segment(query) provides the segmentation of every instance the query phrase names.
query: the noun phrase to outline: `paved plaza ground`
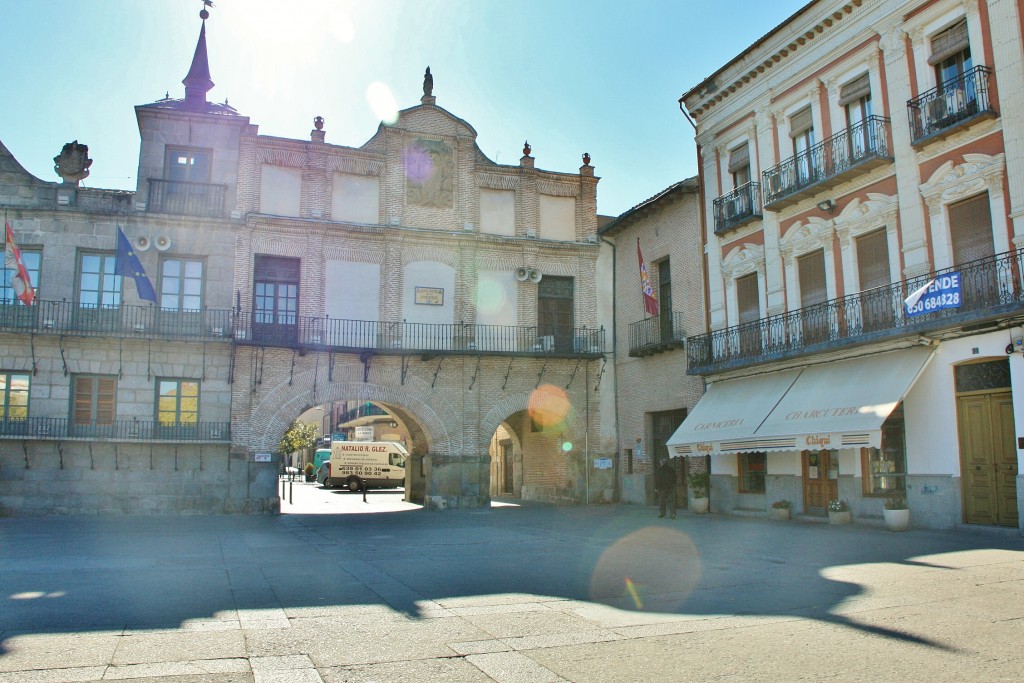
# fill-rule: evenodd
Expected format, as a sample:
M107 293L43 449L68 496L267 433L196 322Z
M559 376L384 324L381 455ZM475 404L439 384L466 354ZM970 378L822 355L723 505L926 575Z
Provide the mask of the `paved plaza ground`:
M1024 541L1015 531L888 532L877 526L847 526L682 513L676 520L657 519L655 509L636 506L497 505L489 509L428 512L402 501L400 492L347 493L295 482L279 517L68 517L0 519L0 683L47 681L378 681L716 681L720 680L963 681L1020 680L1024 660Z

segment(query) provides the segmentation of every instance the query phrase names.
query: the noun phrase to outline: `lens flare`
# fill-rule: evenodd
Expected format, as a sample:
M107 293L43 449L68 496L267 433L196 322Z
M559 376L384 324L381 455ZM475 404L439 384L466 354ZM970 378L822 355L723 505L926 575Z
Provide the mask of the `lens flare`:
M478 286L477 301L477 308L479 312L483 312L489 314L493 314L504 309L506 305L506 298L505 291L501 284L495 280L481 276Z
M350 17L340 13L336 13L331 16L329 20L329 29L332 36L338 41L344 43L349 43L353 42L355 35L355 27Z
M379 81L370 84L367 89L367 101L377 117L384 123L389 125L395 123L398 118L398 113L397 104L393 94L387 85Z
M430 179L434 172L434 166L431 157L427 151L418 145L413 144L406 148L405 153L405 167L408 180L415 184L421 185L426 183Z
M591 598L596 602L619 608L640 611L678 612L701 579L701 561L696 547L688 535L672 529L649 527L628 534L609 547L595 564L590 585Z
M542 384L531 393L528 402L528 411L532 419L543 428L549 428L565 422L571 409L571 404L565 390L550 384Z
M572 442L567 440L562 443L561 447L562 451L566 452L570 452L572 450L573 446Z

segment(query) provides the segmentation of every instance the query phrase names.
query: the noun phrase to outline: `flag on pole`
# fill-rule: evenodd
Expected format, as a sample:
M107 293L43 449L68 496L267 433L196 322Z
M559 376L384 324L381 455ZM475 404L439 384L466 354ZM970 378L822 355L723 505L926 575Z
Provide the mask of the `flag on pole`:
M136 255L122 229L118 225L118 239L115 270L116 274L134 279L139 298L151 301L155 304L158 303L156 294L152 284L148 278L141 263Z
M29 274L23 263L20 250L15 242L12 229L9 223L5 218L6 242L4 265L6 269L12 271L11 286L16 296L25 306L33 305L35 294Z
M652 287L647 266L642 255L638 237L637 242L637 250L641 280L642 291L644 300L644 304L646 313L652 316L657 316L659 307L658 302L654 295L653 287Z

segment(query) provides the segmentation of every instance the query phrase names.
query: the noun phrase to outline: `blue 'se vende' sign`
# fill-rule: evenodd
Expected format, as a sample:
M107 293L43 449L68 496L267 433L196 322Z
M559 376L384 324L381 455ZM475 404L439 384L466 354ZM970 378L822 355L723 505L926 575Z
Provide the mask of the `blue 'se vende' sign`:
M908 316L913 316L949 308L956 308L961 306L962 299L961 288L962 280L960 272L952 272L937 277L913 293L905 302L906 311Z

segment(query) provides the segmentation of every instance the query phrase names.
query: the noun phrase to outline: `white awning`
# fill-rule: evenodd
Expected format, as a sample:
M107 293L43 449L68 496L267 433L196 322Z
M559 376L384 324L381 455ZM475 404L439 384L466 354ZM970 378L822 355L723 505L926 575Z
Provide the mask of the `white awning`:
M682 424L665 443L674 457L734 450L734 452L765 450L750 444L755 431L768 416L790 388L801 372L799 368L746 378L712 383Z
M868 447L880 447L882 424L910 390L933 353L932 348L916 347L713 384L667 444L675 455L691 455L699 453L731 453L755 451L792 451Z

